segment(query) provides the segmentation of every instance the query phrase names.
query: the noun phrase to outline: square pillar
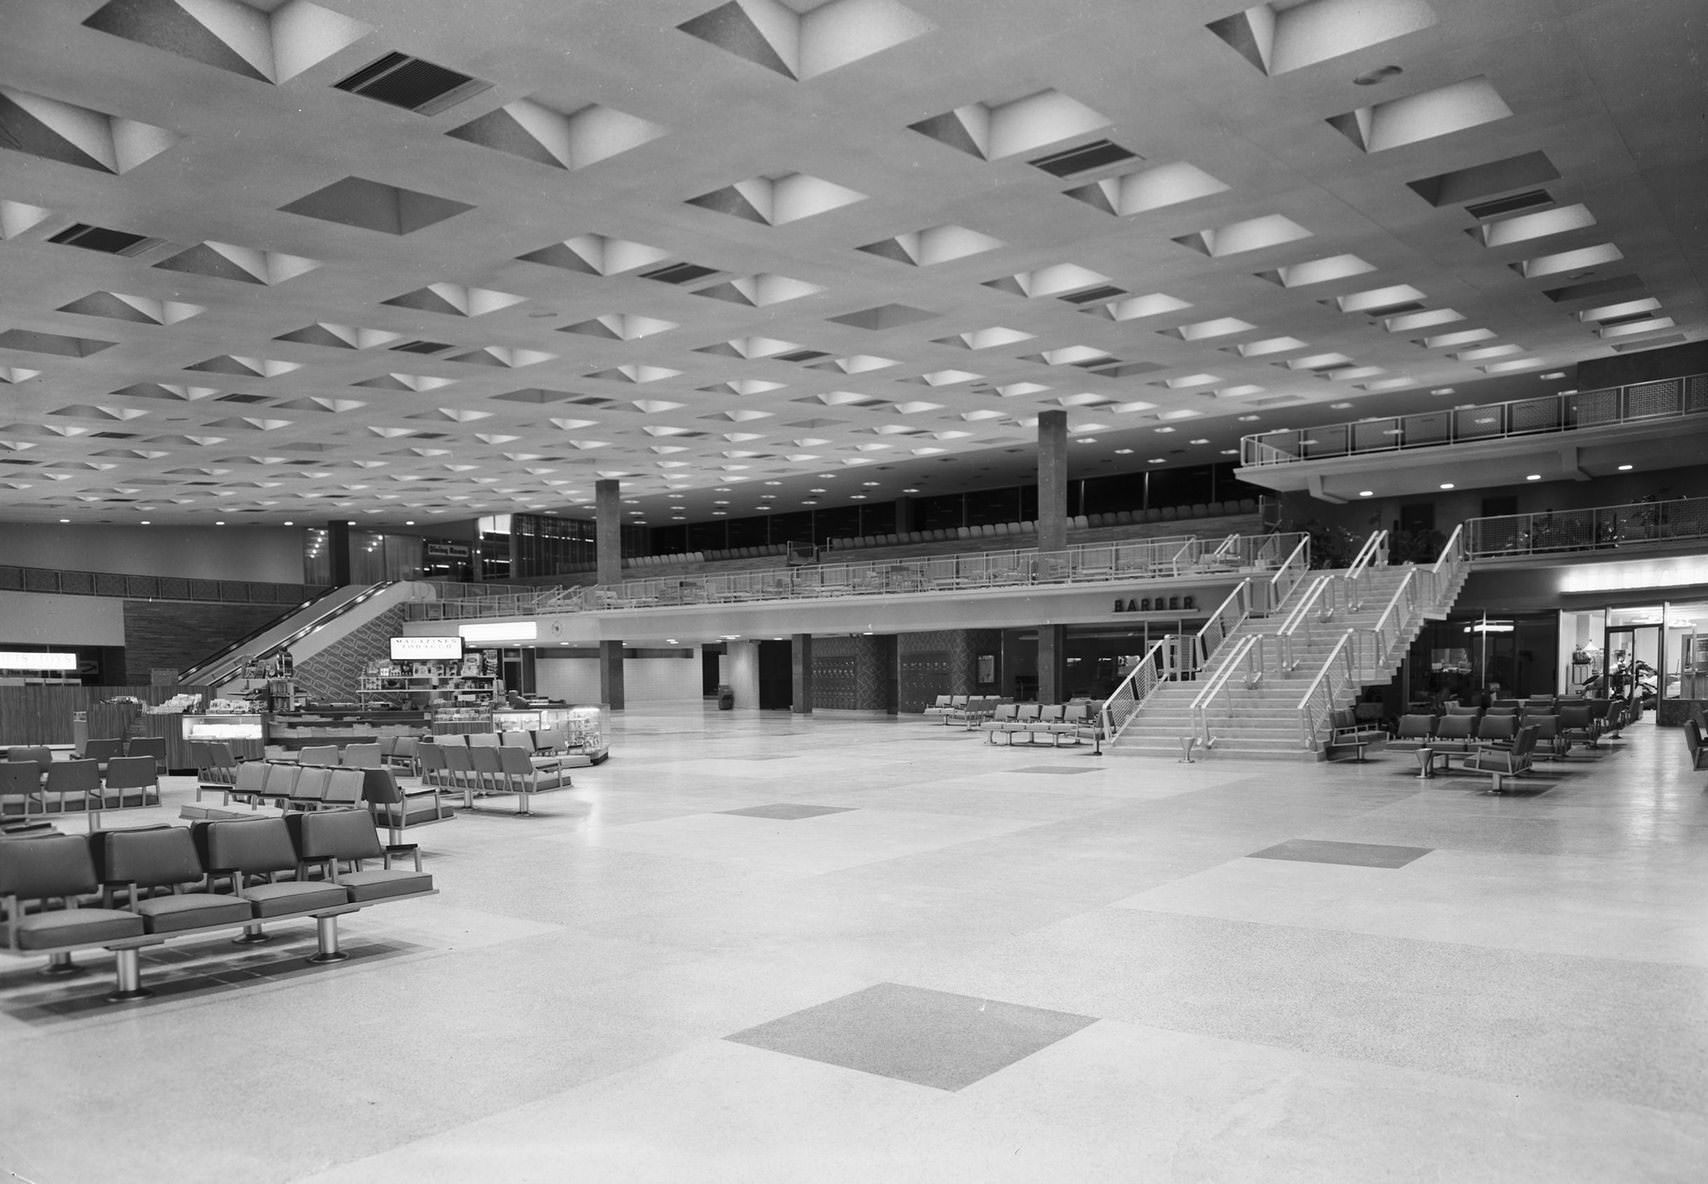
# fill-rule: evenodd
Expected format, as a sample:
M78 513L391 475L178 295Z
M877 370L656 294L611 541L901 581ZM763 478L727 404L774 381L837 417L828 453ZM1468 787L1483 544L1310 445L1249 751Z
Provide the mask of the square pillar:
M1038 630L1038 702L1042 704L1053 704L1062 702L1065 688L1065 625L1041 625Z
M812 636L809 632L791 635L791 664L792 686L791 713L810 714L813 710L813 671Z
M600 479L595 484L595 516L596 582L601 585L617 584L622 580L622 546L620 482L615 479Z
M1041 411L1038 420L1038 548L1040 552L1062 551L1066 546L1068 484L1067 459L1067 412L1062 410Z
M600 701L612 711L624 710L624 642L603 640L599 644Z

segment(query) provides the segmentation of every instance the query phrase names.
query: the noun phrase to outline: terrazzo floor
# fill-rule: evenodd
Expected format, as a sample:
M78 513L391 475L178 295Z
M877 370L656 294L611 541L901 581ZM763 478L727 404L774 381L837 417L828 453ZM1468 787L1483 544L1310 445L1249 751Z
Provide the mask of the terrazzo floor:
M534 818L490 809L412 832L442 894L345 918L345 964L311 967L312 927L281 927L272 944L180 943L141 958L152 1000L111 1006L104 959L79 979L44 980L30 963L0 960L0 1173L31 1184L265 1182L778 1181L1698 1181L1708 1177L1708 773L1688 771L1682 734L1643 721L1599 754L1578 749L1498 798L1470 773L1420 781L1409 752L1329 765L1091 756L1088 748L1013 750L915 719L866 721L693 707L614 715L611 760L534 799ZM170 779L162 810L110 816L109 826L167 821L192 797L189 779Z

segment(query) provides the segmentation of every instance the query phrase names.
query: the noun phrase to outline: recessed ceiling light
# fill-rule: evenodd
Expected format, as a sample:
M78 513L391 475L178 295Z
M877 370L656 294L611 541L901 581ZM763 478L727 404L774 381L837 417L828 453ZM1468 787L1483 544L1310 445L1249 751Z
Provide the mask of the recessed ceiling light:
M1430 389L1429 393L1434 396L1444 396L1456 393L1453 387L1448 386Z
M1331 404L1331 409L1342 410L1353 408L1353 403L1344 401Z
M865 487L871 488L878 487L880 483L876 481L866 481L861 484Z
M284 526L289 527L294 526L294 521L288 520L283 523Z
M1450 482L1440 484L1439 488L1443 490L1451 490L1455 488L1454 483Z
M1195 445L1205 445L1211 442L1206 438L1196 438L1189 441L1190 444Z
M1133 454L1134 450L1130 448L1122 448L1114 450L1116 455L1129 455Z
M404 525L409 526L415 525L415 520L406 520Z
M145 526L151 525L151 520L141 520L140 525Z
M1541 479L1541 474L1528 474L1525 479L1528 481L1536 481Z
M1153 430L1158 433L1173 433L1176 429L1171 426L1161 426L1154 429Z
M1097 437L1079 437L1075 442L1082 444L1092 444L1097 442Z
M1256 414L1241 415L1237 418L1241 422L1254 422L1260 419L1260 416Z
M1538 375L1539 379L1544 380L1556 380L1565 378L1567 374L1563 371L1551 371Z
M1363 497L1369 497L1373 496L1373 491L1369 490L1360 490L1358 496Z
M1166 459L1161 457L1150 458L1149 463L1156 464L1166 463Z
M346 525L355 525L357 524L356 520L347 520Z
M851 496L851 500L867 500L867 495L863 494L855 494Z
M1221 455L1231 456L1238 455L1238 450L1230 448L1221 450Z
M908 494L917 494L921 491L917 488L904 488L901 493ZM815 490L812 492L825 492L822 490Z
M778 486L782 484L780 481L772 480L766 480L763 484L770 486Z
M1633 468L1633 464L1626 463L1618 466L1618 471L1629 471Z
M68 524L71 520L68 518L63 518L58 521L62 524Z

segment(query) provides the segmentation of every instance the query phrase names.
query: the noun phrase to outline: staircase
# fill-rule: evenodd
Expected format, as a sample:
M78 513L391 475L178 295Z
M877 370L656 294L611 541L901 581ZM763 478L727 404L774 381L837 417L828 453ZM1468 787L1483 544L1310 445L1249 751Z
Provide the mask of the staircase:
M1333 710L1350 706L1363 686L1388 683L1425 621L1444 617L1468 574L1457 531L1433 567L1385 567L1386 534L1380 531L1369 539L1353 566L1344 569L1301 571L1267 612L1243 584L1204 629L1203 658L1195 669L1155 672L1120 726L1110 719L1115 751L1137 753L1321 760Z

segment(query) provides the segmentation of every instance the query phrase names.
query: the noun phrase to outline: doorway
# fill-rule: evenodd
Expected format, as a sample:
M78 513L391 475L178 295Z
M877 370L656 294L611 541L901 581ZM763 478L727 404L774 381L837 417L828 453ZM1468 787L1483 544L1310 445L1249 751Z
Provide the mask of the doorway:
M1650 624L1610 625L1606 628L1604 652L1606 659L1605 674L1597 691L1599 696L1640 698L1648 706L1652 706L1658 690L1658 672L1665 669L1661 623Z

